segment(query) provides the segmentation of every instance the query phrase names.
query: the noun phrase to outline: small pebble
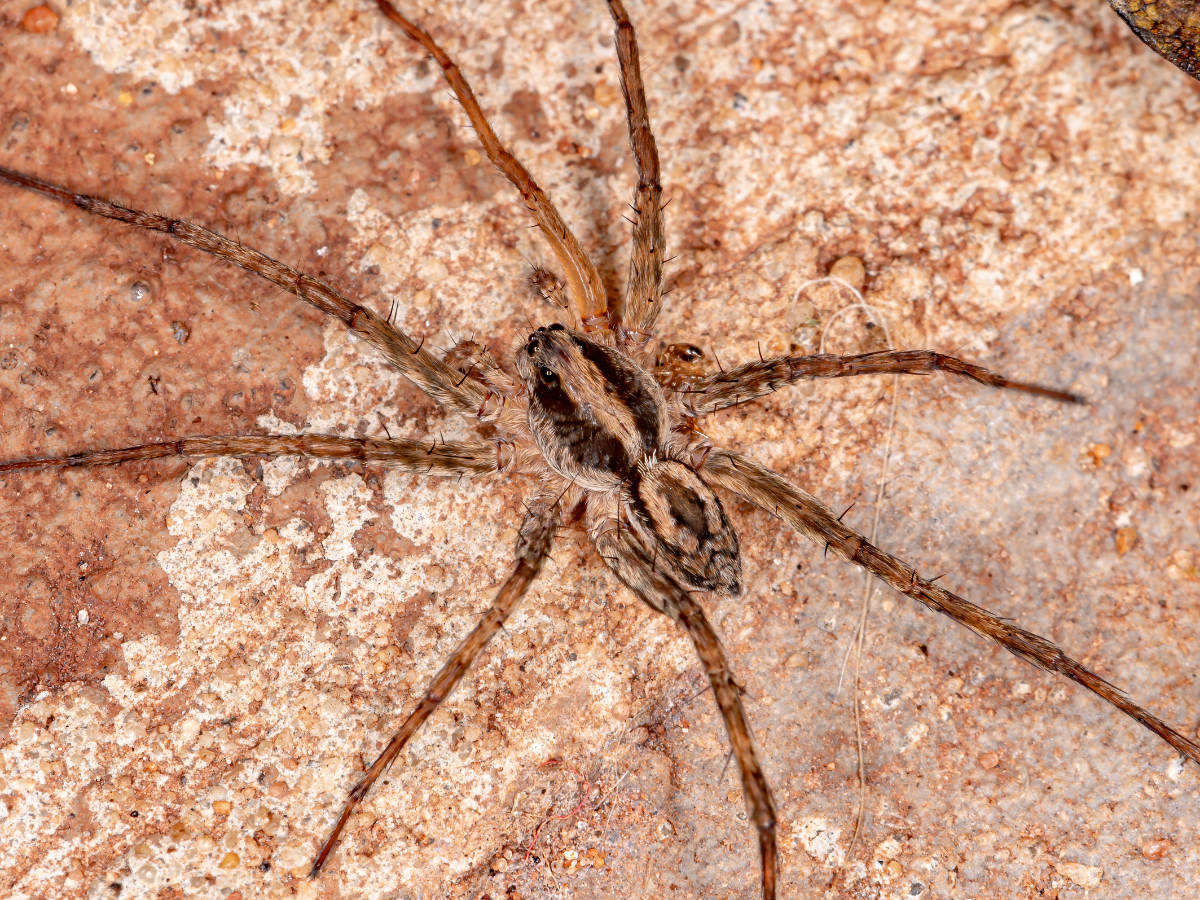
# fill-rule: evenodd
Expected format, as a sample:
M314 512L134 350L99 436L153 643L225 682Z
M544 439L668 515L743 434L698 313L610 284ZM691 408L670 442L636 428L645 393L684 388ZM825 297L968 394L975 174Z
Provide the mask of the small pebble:
M224 856L219 864L220 869L234 869L240 864L240 858L235 852L227 852Z
M1140 849L1143 856L1148 859L1157 860L1164 858L1169 852L1172 846L1171 840L1163 839L1149 841L1141 845Z
M1118 529L1115 533L1115 543L1116 549L1119 555L1124 555L1136 546L1138 534L1135 528L1128 527Z
M59 21L59 17L49 6L41 5L30 9L23 15L22 26L27 32L39 34L55 31Z
M395 645L388 645L379 650L376 654L379 660L387 664L399 656L401 652Z
M829 270L829 275L845 282L857 290L862 290L866 275L865 267L861 259L851 256L847 256L836 261Z
M594 98L597 103L603 106L610 106L617 102L621 99L621 95L617 88L607 81L602 81L594 87Z
M232 810L232 803L227 800L219 800L213 802L213 812L217 815L229 815Z

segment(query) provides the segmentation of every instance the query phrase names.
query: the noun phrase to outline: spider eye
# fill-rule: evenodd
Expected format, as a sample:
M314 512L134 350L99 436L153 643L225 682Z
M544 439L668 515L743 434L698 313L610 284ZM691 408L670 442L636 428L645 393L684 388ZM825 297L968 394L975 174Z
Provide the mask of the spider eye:
M560 323L555 323L548 326L547 331L558 331L565 330L565 326Z
M547 384L552 384L558 380L558 376L552 370L545 366L542 366L539 371L539 374L542 381Z

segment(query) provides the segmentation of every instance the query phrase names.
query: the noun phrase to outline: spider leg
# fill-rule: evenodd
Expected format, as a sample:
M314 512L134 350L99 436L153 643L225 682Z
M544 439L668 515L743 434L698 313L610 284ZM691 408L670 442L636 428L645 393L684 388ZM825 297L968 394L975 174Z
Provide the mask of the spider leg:
M264 457L299 456L317 459L349 459L422 474L454 475L467 474L489 474L510 469L520 456L516 446L506 441L444 442L431 444L410 440L353 439L321 434L295 435L202 436L117 449L85 452L63 457L34 459L0 463L0 472L117 465L127 462L172 457Z
M548 501L544 497L527 512L519 533L514 568L499 590L491 607L472 631L451 655L434 678L416 709L404 722L357 785L352 789L342 813L313 863L309 877L316 876L328 858L351 815L375 782L390 766L409 740L447 697L516 607L538 574L550 550L561 516L562 504L552 496Z
M652 132L640 66L639 51L634 29L622 0L607 0L615 26L615 42L619 63L631 145L638 173L632 206L637 215L633 224L631 256L628 283L623 305L610 304L609 317L614 331L636 345L646 345L662 305L663 264L665 245L660 162L655 139Z
M377 350L415 385L437 401L468 417L478 417L487 391L476 382L458 383L460 376L387 319L349 300L329 286L262 253L193 223L132 209L92 196L81 194L1 166L0 181L23 187L72 204L89 213L169 235L181 242L261 276L325 312L342 320L348 328Z
M792 525L798 532L831 549L835 554L868 570L889 586L934 611L942 613L981 636L993 640L1013 654L1039 668L1059 674L1078 683L1146 727L1188 758L1200 763L1200 747L1131 700L1125 693L1085 668L1051 641L1011 624L992 613L920 577L910 565L873 546L865 538L842 524L828 507L776 473L741 454L725 450L713 450L700 473L707 483L729 490Z
M576 304L585 327L603 327L607 325L607 298L599 273L545 192L539 187L525 167L503 145L483 113L472 89L458 67L429 34L403 16L388 0L376 0L381 12L427 50L441 66L446 80L457 96L490 160L520 192L535 221L564 271L569 292Z
M755 751L751 729L740 699L740 690L730 669L718 637L700 605L689 592L660 567L655 567L642 548L636 544L628 530L609 529L595 538L600 555L621 581L644 603L675 620L687 630L708 677L726 728L732 750L738 761L748 813L758 832L762 873L762 895L765 900L774 900L777 868L776 818L770 789Z
M864 375L891 374L929 374L940 371L960 376L990 387L1015 390L1069 403L1084 403L1083 398L1070 393L1005 378L982 367L929 350L883 351L853 356L817 355L779 357L749 362L731 369L705 376L695 381L686 392L685 404L691 415L700 416L761 397L803 379L836 378Z

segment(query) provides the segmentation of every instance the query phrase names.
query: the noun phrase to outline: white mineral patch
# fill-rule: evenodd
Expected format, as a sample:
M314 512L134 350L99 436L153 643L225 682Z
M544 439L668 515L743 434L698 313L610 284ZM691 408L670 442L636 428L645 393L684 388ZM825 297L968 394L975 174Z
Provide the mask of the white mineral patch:
M208 121L212 138L206 150L207 163L222 169L241 163L271 168L284 194L304 194L317 189L313 166L330 161L334 137L324 127L327 108L348 101L363 110L391 95L436 93L442 77L435 67L415 65L420 57L398 59L392 49L407 45L370 2L293 4L280 1L187 5L169 0L136 3L87 0L63 7L61 28L69 32L104 70L154 82L173 93L210 79L233 78L235 87L222 98L222 116ZM464 27L463 41L452 48L460 64L474 69L473 83L498 97L537 87L545 63L562 69L579 48L544 39L557 24L556 12L535 6L508 14L504 27L472 29L470 17L454 17ZM500 73L481 74L509 39L540 44L538 56L514 55ZM584 8L577 12L600 27L604 10ZM604 109L605 118L619 116L619 109L611 106ZM549 114L565 113L551 105ZM449 108L453 101L439 97Z
M400 300L398 321L413 333L426 333L422 317L433 303L443 306L455 334L428 336L435 345L448 345L453 337L484 336L499 316L510 311L527 269L527 259L545 256L536 240L510 250L490 238L495 234L491 224L482 217L490 204L466 204L455 207L433 206L393 220L371 205L365 192L357 189L349 200L347 218L356 230L356 248L362 251L360 267L377 266L383 277L383 289ZM404 296L400 286L416 282L417 290Z
M793 826L802 845L809 855L826 866L836 866L843 862L845 851L838 843L842 833L841 829L834 826L828 821L819 817L811 817L799 821Z

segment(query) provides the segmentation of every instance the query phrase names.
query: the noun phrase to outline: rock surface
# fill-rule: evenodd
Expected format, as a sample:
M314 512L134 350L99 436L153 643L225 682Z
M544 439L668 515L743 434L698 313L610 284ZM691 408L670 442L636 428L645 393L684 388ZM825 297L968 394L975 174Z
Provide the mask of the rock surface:
M1102 3L835 3L798 11L786 3L633 3L667 192L672 287L659 337L696 342L727 365L765 353L878 349L886 339L829 286L801 287L847 256L865 262L865 292L895 346L953 352L1015 377L1074 389L1091 403L1071 408L936 378L807 384L708 422L713 439L753 453L847 513L846 521L970 598L1051 638L1186 732L1195 733L1200 624L1197 350L1198 85L1152 55ZM350 785L481 610L506 568L527 483L427 482L370 469L282 462L166 462L2 479L0 517L10 560L0 578L0 892L15 897L205 897L757 897L757 856L721 731L685 637L631 600L572 529L506 634L367 802L321 880L302 877ZM488 167L438 72L367 3L83 1L44 13L0 2L0 164L215 227L332 282L441 347L472 333L504 351L547 312L522 292L525 259L547 258L509 186ZM867 819L838 889L854 897L1187 897L1200 875L1200 776L1159 741L1078 688L1037 672L888 592L875 592L860 669ZM295 299L161 238L133 233L40 197L0 187L0 456L19 459L191 434L308 430L360 435L472 434ZM849 851L858 800L851 668L838 688L863 594L863 577L732 498L745 561L745 598L711 605L742 683L780 812L783 897L819 896ZM618 292L629 238L622 212L633 182L607 14L600 2L408 4L463 67L500 132L555 199ZM886 492L875 527L875 496L886 460Z

